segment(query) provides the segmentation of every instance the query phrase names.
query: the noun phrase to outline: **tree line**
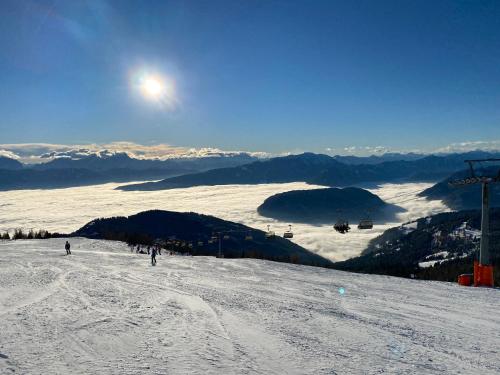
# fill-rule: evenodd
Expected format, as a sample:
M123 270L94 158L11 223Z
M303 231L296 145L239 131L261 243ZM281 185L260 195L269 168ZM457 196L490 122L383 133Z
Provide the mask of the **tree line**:
M57 233L51 233L48 231L43 229L37 230L30 229L29 231L25 231L20 228L16 228L12 234L7 231L0 233L0 240L8 240L31 239L45 239L52 238L61 236Z

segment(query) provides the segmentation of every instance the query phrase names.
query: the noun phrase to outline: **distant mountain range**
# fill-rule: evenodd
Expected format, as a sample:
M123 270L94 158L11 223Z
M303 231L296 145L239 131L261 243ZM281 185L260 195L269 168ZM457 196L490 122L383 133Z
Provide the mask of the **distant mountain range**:
M341 217L350 221L358 221L367 217L379 221L389 221L394 218L395 212L403 210L399 207L388 204L374 194L361 188L350 187L345 189L332 188L290 191L274 195L268 198L257 208L260 215L290 222L317 223L333 223Z
M5 190L28 189L42 189L59 188L100 184L110 182L124 182L138 180L158 179L167 176L179 175L188 172L189 170L174 169L146 170L116 169L101 171L95 171L87 169L63 168L59 169L50 169L44 170L32 169L10 170L0 170L0 191Z
M439 156L428 156L415 160L387 161L376 164L345 164L327 155L308 153L274 158L230 168L213 169L205 172L190 174L169 178L158 182L127 185L118 188L122 190L156 190L202 186L234 184L252 184L298 182L303 182L327 186L345 186L356 184L374 182L403 181L436 181L464 168L463 160L468 158L491 157L499 156L500 154L492 154L478 151L464 154L454 154Z
M169 170L173 169L198 171L224 167L231 167L252 162L258 159L247 154L243 154L223 156L217 156L194 158L175 158L163 160L153 159L140 159L132 158L125 153L114 153L116 154L102 156L96 155L89 155L78 159L66 158L57 158L45 163L38 164L26 167L38 170L57 169L86 169L94 171L104 171L116 169L143 170Z
M0 190L70 187L112 182L126 182L131 181L159 179L189 173L203 171L214 168L235 166L257 160L255 158L246 154L225 156L193 158L183 158L163 160L139 159L132 158L124 153L118 153L104 156L90 155L78 159L66 158L58 158L44 164L23 164L15 160L0 156Z
M390 229L371 241L367 249L358 257L335 263L333 268L352 272L371 273L408 277L414 276L415 278L448 281L456 281L459 274L473 272L473 261L478 255L481 220L481 210L471 210L466 211L443 213L425 218ZM500 208L490 210L490 251L493 264L500 267ZM500 285L500 273L496 273L496 284Z
M194 158L181 158L162 160L130 158L126 153L118 153L97 155L93 154L76 158L61 157L42 164L23 164L15 160L0 156L0 190L17 189L67 187L110 182L122 182L164 179L158 182L122 186L121 190L156 190L208 185L302 182L327 186L345 186L364 183L398 181L436 181L462 169L464 159L473 158L499 157L500 153L495 154L477 151L468 153L433 156L426 156L415 154L391 154L367 157L339 156L331 157L326 155L307 153L261 160L245 153Z
M214 234L222 233L222 249L224 257L233 258L247 257L318 266L331 266L332 262L289 241L277 236L271 239L266 239L265 232L239 224L214 217L192 213L183 213L167 211L153 210L126 217L118 217L94 220L72 234L76 236L99 239L119 240L134 243L151 244L156 240L171 241L174 250L187 251L194 255L203 255L216 256L219 251L219 241L209 242Z
M426 157L426 154L409 153L405 154L401 153L384 153L386 154L378 155L365 156L361 157L359 156L341 155L337 155L333 156L334 159L341 162L345 164L352 164L356 165L361 164L379 164L383 162L390 161L411 161L419 159Z
M477 209L481 207L482 201L481 184L458 186L452 186L448 183L454 180L463 179L470 176L470 173L467 169L454 174L420 193L419 195L427 198L431 200L442 200L446 205L455 210ZM490 185L490 207L500 207L500 184L494 183ZM495 176L499 174L500 170L500 166L495 167L490 167L479 170L478 175Z
M23 168L23 164L16 160L4 156L0 156L0 169L13 170L18 170Z

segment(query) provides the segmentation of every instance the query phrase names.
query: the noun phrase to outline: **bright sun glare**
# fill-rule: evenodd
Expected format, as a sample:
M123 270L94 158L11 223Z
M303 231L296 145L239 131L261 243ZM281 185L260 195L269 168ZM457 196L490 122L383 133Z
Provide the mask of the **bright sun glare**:
M179 103L179 101L176 95L175 82L173 77L164 74L157 70L145 68L137 68L132 70L130 75L131 89L143 99L149 102L158 108L166 110L174 110Z
M162 95L164 91L165 87L164 83L159 79L155 77L146 77L141 84L141 90L144 96L149 99L159 99Z

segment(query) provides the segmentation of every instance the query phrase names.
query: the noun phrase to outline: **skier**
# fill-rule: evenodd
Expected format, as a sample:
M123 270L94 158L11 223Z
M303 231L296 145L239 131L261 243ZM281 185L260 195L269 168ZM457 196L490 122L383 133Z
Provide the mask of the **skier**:
M70 243L67 241L66 240L65 247L66 253L67 255L71 255L70 247Z
M151 258L152 266L155 266L156 264L156 255L157 251L155 247L153 247L151 251Z

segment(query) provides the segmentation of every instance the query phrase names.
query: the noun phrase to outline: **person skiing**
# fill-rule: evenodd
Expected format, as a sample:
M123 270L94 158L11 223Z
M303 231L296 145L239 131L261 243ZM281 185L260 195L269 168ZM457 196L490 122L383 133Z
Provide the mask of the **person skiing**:
M151 251L151 258L152 266L155 266L156 264L156 257L157 251L155 247L153 247Z
M66 241L65 246L66 253L67 255L71 255L70 245L69 241Z

